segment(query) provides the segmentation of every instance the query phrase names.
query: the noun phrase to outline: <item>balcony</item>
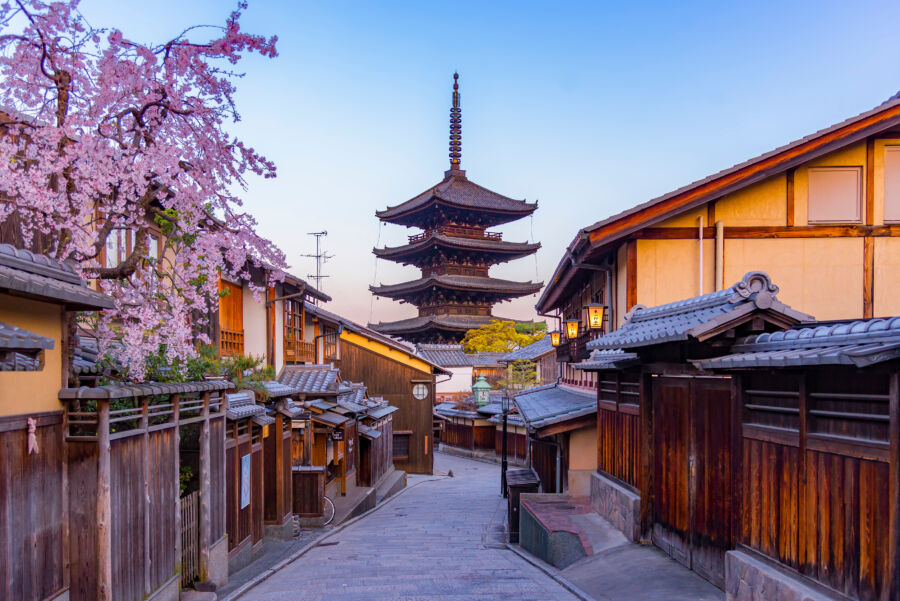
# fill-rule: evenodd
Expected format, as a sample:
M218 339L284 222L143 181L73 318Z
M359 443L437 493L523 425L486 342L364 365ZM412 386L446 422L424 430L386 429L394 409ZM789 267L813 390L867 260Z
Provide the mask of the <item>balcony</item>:
M316 359L315 354L315 344L312 342L300 341L289 338L285 338L284 343L284 360L286 364L309 363L315 363Z
M586 346L588 342L604 334L604 330L589 330L581 334L574 340L566 340L562 341L556 352L557 361L570 363L583 361L590 356L590 351Z
M488 232L482 229L456 226L441 226L443 227L433 228L419 234L409 236L409 243L411 244L425 240L436 233L454 237L483 240L491 240L502 241L502 232Z
M244 330L232 330L220 329L220 355L224 357L227 356L240 356L244 354Z

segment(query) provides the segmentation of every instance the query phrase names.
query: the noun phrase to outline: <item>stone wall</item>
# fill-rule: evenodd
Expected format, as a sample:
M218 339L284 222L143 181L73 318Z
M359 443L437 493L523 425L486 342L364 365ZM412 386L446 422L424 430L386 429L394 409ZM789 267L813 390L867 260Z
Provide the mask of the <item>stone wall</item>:
M641 514L640 505L640 495L629 490L605 476L594 472L591 476L590 487L591 507L600 515L610 522L632 542L640 542L641 538L640 518Z
M798 579L792 577L769 564L741 551L728 551L726 555L725 589L727 601L836 601L836 597L830 596L823 592L810 588Z

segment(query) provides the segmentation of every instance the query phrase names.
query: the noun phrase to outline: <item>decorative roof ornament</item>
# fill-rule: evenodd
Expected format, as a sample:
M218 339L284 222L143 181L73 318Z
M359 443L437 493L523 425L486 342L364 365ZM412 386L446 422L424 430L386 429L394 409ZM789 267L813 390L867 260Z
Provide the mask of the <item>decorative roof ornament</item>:
M454 80L452 98L452 106L450 112L450 136L449 153L451 168L454 171L460 170L461 156L461 119L460 96L458 89L458 79L459 75L456 71L453 76Z

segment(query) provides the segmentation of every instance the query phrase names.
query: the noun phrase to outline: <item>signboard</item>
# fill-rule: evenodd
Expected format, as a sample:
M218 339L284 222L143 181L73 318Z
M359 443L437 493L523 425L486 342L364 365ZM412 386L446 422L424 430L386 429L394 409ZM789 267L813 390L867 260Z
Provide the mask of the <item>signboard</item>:
M334 429L331 434L332 440L337 441L343 441L344 439L344 434L343 430L338 429Z
M242 509L250 505L251 483L251 455L248 454L241 457L240 503L240 508Z

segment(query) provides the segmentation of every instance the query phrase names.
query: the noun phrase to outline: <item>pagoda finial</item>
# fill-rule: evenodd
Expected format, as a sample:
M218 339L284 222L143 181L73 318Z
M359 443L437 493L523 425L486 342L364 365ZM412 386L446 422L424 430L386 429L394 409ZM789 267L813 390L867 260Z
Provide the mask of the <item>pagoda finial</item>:
M452 98L452 106L450 112L450 137L449 154L452 172L460 169L461 155L461 119L460 96L458 89L458 72L454 72L453 76L454 80Z

